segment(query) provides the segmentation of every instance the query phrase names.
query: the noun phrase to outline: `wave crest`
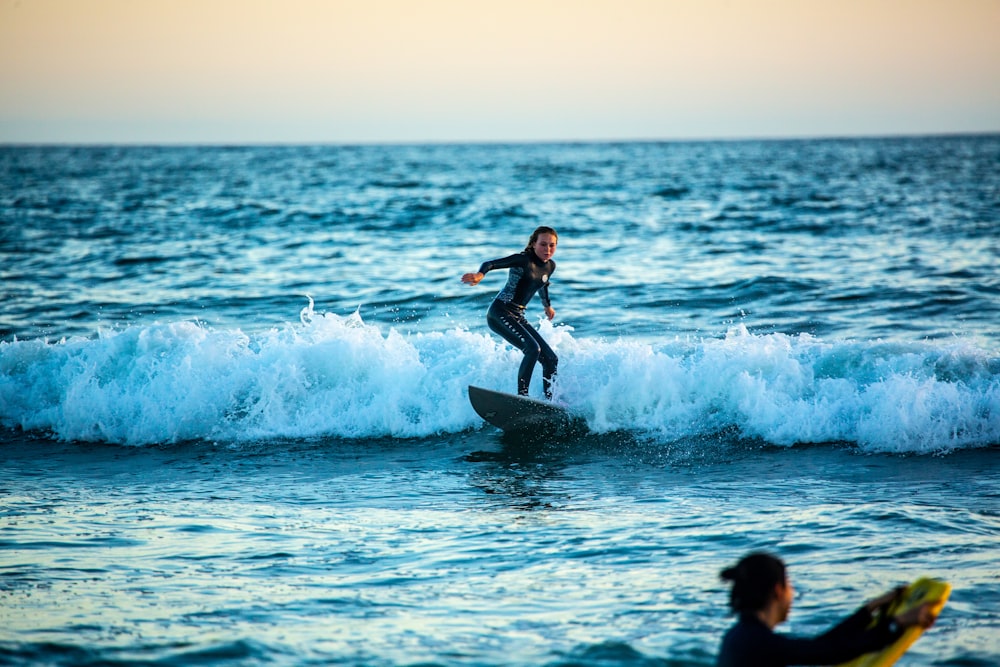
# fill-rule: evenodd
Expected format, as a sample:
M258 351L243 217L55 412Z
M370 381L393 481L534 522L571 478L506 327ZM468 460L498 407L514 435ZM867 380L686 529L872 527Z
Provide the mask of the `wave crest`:
M239 329L217 330L195 322L158 324L51 343L37 340L0 343L0 422L6 427L47 433L59 439L142 445L190 440L243 441L274 438L375 437L417 438L478 428L481 424L465 398L469 383L511 391L520 354L488 334L457 329L441 332L405 334L365 323L359 315L316 314L309 305L296 323L250 335ZM557 398L584 415L595 432L630 431L650 439L672 441L728 429L784 447L802 443L852 442L869 451L927 453L1000 444L1000 360L966 341L903 344L874 341L825 341L806 335L754 335L738 327L722 338L674 340L659 344L633 341L576 339L570 326L539 325L560 356Z

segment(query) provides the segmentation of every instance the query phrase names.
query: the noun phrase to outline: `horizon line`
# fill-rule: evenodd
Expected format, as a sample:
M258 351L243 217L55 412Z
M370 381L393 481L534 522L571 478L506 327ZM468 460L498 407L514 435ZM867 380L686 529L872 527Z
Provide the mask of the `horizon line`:
M290 147L323 146L360 147L373 146L488 146L517 145L584 145L684 143L715 143L812 141L888 140L922 138L964 138L1000 136L1000 129L985 130L967 130L887 133L882 132L837 134L833 133L699 137L651 138L504 139L445 139L353 140L223 140L215 141L168 139L158 141L134 140L51 140L0 141L1 147Z

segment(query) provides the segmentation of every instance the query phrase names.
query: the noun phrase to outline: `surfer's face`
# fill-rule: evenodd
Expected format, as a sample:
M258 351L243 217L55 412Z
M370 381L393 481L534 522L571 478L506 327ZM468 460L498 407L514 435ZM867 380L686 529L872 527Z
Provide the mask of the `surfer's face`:
M533 246L533 249L537 257L543 261L548 261L555 254L557 243L557 238L554 234L543 233L538 235Z

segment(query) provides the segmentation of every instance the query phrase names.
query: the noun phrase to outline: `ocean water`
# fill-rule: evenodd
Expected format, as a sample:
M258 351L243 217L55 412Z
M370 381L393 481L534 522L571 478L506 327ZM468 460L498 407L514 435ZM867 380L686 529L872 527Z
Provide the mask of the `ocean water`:
M942 615L900 665L996 665L1000 651L1000 135L828 140L490 145L177 147L0 146L0 665L711 665L730 617L719 571L753 548L782 555L800 595L784 632L815 634L885 589L921 576L944 577L954 588ZM466 399L470 383L513 392L520 355L487 330L484 312L506 278L500 270L472 288L459 275L523 247L533 228L545 223L560 233L551 293L557 317L549 323L536 299L528 313L561 358L555 398L586 419L591 433L569 438L507 437L479 420Z

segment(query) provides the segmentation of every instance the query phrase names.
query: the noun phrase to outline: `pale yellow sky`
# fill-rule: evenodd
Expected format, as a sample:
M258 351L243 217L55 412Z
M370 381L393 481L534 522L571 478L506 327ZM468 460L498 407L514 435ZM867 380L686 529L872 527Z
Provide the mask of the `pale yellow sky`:
M654 139L856 135L1000 131L1000 0L0 0L0 142L346 142Z

